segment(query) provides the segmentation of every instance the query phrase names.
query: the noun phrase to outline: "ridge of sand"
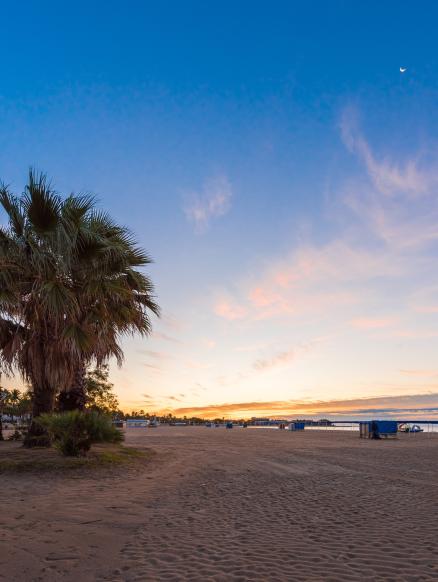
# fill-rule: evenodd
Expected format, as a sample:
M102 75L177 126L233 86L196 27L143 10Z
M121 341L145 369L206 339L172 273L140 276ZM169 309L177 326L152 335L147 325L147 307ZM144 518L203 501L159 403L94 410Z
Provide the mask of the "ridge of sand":
M396 441L380 442L359 439L357 433L305 431L300 433L258 429L207 429L203 427L160 427L156 429L133 429L127 432L127 443L139 448L149 447L158 452L146 467L123 469L120 474L97 472L81 475L1 475L2 489L8 500L2 507L1 547L0 580L41 581L61 580L102 581L180 581L349 580L380 580L409 581L438 580L438 527L437 523L438 487L438 435L402 435Z

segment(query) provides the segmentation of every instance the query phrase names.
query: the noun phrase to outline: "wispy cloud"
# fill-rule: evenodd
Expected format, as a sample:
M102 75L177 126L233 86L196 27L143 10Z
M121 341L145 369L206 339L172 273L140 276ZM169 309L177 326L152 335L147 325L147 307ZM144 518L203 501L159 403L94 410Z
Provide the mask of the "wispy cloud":
M162 314L159 323L164 326L167 330L171 330L173 332L180 332L184 326L181 320L176 317L176 316L172 314L167 312Z
M406 376L421 377L429 377L429 378L438 376L438 369L405 369L400 371L401 374Z
M380 336L380 339L389 339L412 340L412 341L419 340L432 339L438 337L438 332L435 327L435 330L430 330L418 328L414 329L406 329L402 328L400 329L389 329Z
M369 176L375 188L381 193L387 195L403 192L417 197L428 192L432 187L437 185L438 173L433 167L421 167L419 157L407 159L402 163L396 163L388 156L376 156L358 128L357 112L351 109L346 109L343 114L340 125L343 141L350 151L358 155L365 165Z
M220 217L226 214L229 210L231 206L232 191L231 184L225 175L219 175L206 181L201 191L192 193L187 195L184 210L186 216L189 221L193 223L196 233L201 234L207 231L212 220Z
M370 416L378 414L382 416L403 418L408 415L416 418L435 417L438 415L438 392L423 394L413 394L397 396L387 396L339 400L313 401L278 400L229 403L175 408L174 414L191 414L206 417L216 417L228 416L235 417L257 415L283 416L290 417L305 416L314 417L331 416L342 417Z
M143 366L144 367L153 372L161 374L162 373L162 369L158 366L150 364L144 363Z
M204 339L203 341L203 345L209 349L214 349L216 346L216 341L211 339Z
M162 340L168 342L182 344L181 340L180 340L169 335L161 332L154 331L152 335L153 335L154 338Z
M417 305L419 306L414 306L414 310L418 312L418 313L431 314L437 314L438 312L438 305Z
M299 394L308 393L310 382L320 383L319 394L327 390L324 375L341 380L340 386L347 386L348 375L363 376L362 393L377 392L377 385L371 374L382 374L379 389L393 394L426 390L436 378L430 358L432 340L438 336L436 317L438 313L438 274L435 269L438 244L438 165L429 153L429 159L415 154L399 155L395 150L383 153L369 141L352 117L346 114L341 123L342 139L359 164L353 163L351 175L341 179L326 198L326 209L331 222L319 229L317 237L312 237L312 229L301 232L296 244L281 252L267 252L266 256L257 258L257 268L242 266L237 276L212 292L211 305L215 315L224 320L208 331L218 340L214 356L201 363L191 361L192 354L184 355L184 373L195 374L208 388L202 395L196 391L196 403L216 389L234 400L234 387L241 385L243 393L260 395L268 373L279 380L282 398L290 367L297 385L304 379ZM216 404L182 408L186 401L180 403L179 413L197 413L207 416L266 414L291 415L396 414L420 409L430 411L438 406L438 386L433 386L433 396L383 397L376 399L327 400L323 402L284 400ZM197 232L205 232L212 220L228 211L232 188L220 181L213 188L208 184L193 197L185 209ZM299 353L299 342L315 335L335 337L327 350L321 349L314 356L318 361L318 370L309 372L309 366L296 364ZM375 373L368 364L382 348L388 348L388 357ZM225 368L220 370L215 367L227 343L232 352ZM362 349L360 363L353 358L343 370L342 357L357 349ZM408 342L409 357L403 370L397 359ZM161 364L156 357L151 363ZM426 358L422 354L427 343ZM235 346L228 338L236 339Z
M244 352L242 353L248 352L252 352L259 351L262 349L266 348L266 343L256 343L258 344L253 344L238 346L235 349L236 352Z
M226 298L221 298L215 303L214 310L215 314L223 318L231 321L241 319L245 317L248 311L242 306L238 304L235 300Z
M387 244L392 251L413 250L426 247L438 239L438 201L436 195L438 184L438 173L436 156L427 157L416 154L399 161L397 155L378 155L373 150L359 128L356 117L351 110L346 110L341 121L341 133L345 144L364 164L368 183L357 180L351 184L345 198L345 203L354 212L368 232Z
M343 183L338 192L328 200L331 210L336 209L337 233L331 240L321 243L310 240L301 241L293 250L281 256L266 257L256 276L248 272L229 289L223 289L221 299L214 304L214 314L230 321L253 321L276 318L300 318L304 321L320 315L329 315L334 324L370 330L395 327L396 319L400 320L399 329L392 330L393 337L406 335L401 315L394 318L386 314L388 293L396 296L392 313L415 310L419 313L438 313L438 307L431 297L427 302L419 300L414 307L408 306L410 293L418 292L425 284L438 283L438 276L433 275L435 260L433 250L438 242L438 165L434 159L423 160L419 154L401 161L395 156L381 156L376 153L362 134L352 112L348 110L341 119L341 132L344 143L362 164L362 172Z
M167 353L159 351L149 350L138 350L138 353L142 354L159 361L171 359L173 358L173 356Z
M294 361L296 357L296 350L292 349L292 350L282 352L277 354L270 358L266 359L257 359L253 365L256 370L261 371L287 365Z
M351 326L359 329L368 330L385 328L389 327L393 325L397 322L396 318L389 317L373 318L362 317L360 318L356 318L349 322Z
M386 253L376 253L362 248L358 248L346 240L339 239L322 246L308 244L297 249L284 258L274 258L266 266L260 277L256 280L252 277L242 281L234 298L229 291L214 305L214 312L219 316L230 321L241 319L262 319L276 317L298 317L330 311L359 303L365 297L364 283L372 278L398 276L402 270L397 261L390 261Z

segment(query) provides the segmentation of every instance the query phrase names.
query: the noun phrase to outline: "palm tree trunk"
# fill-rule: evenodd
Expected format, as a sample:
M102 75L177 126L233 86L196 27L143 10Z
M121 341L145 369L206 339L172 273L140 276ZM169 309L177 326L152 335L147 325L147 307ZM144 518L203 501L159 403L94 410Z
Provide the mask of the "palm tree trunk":
M33 384L33 394L32 417L32 421L23 443L24 446L29 448L36 447L47 447L51 446L51 441L49 435L45 429L38 424L37 419L41 414L53 412L55 401L55 392L53 388L47 384L42 386L40 385Z
M62 412L74 410L84 410L85 408L87 398L86 393L86 382L85 378L86 374L86 369L83 362L78 366L74 375L73 382L69 389L61 392L58 399L59 410Z
M4 441L3 429L3 425L2 418L4 410L4 402L3 398L1 398L2 395L0 394L0 441ZM1 387L0 390L1 392Z

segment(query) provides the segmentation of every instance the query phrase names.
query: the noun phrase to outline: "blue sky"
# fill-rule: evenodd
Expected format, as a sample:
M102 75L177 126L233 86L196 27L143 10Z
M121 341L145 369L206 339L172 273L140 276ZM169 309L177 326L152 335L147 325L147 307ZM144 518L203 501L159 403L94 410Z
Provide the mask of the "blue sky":
M388 407L438 406L438 308L437 252L435 222L438 217L437 184L437 43L435 31L438 9L434 2L160 2L77 2L71 5L32 1L2 5L0 44L0 177L20 192L30 164L48 172L61 192L91 190L114 217L131 228L156 261L150 270L164 315L150 341L126 340L126 364L111 374L125 407L203 412L213 405L229 414L364 410L362 399L392 398Z

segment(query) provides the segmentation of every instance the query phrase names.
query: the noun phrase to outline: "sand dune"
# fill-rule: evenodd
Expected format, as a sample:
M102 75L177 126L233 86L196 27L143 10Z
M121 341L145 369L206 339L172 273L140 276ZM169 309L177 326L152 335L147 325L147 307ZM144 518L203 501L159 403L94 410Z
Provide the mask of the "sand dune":
M355 433L315 432L294 433L259 429L233 430L180 427L160 427L154 430L132 429L127 434L127 444L154 449L157 453L146 467L131 467L123 474L103 472L46 477L42 475L1 475L2 489L9 502L2 507L1 545L2 549L0 580L162 581L333 580L386 580L403 581L438 580L438 527L436 517L438 501L438 435L403 435L396 441L380 442L360 440Z

